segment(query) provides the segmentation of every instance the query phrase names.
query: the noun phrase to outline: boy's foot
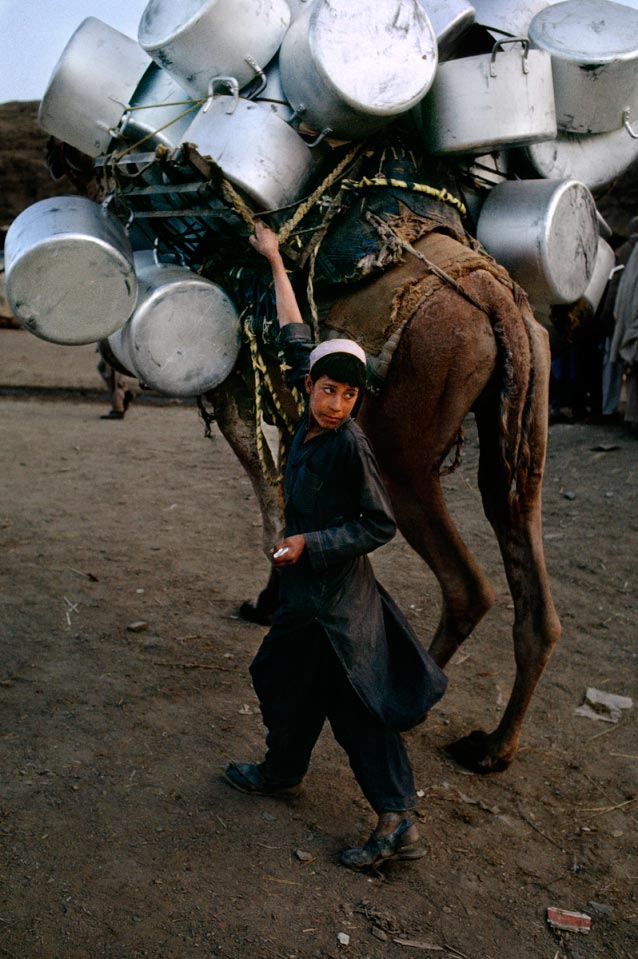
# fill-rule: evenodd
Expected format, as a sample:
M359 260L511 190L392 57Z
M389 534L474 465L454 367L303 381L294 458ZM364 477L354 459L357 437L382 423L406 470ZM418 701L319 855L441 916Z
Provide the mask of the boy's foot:
M268 781L257 764L242 762L231 762L224 771L224 778L233 788L248 794L293 799L299 796L303 790L302 782L291 785L277 785Z
M111 409L108 414L101 415L99 419L112 420L122 420L125 414L123 411L115 410Z
M400 818L401 814L381 814L376 828L363 846L346 850L341 855L341 863L348 868L359 870L378 867L390 861L407 861L421 859L426 853L425 848L419 844L418 826L412 817Z

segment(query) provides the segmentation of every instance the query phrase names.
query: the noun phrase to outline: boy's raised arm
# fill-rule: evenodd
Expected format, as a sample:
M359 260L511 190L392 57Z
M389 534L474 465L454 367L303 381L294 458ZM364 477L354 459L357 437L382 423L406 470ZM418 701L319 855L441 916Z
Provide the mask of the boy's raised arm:
M255 222L255 233L249 237L249 241L255 250L267 259L271 268L274 282L278 322L281 327L294 323L303 323L293 288L284 265L276 235L273 231L260 221Z

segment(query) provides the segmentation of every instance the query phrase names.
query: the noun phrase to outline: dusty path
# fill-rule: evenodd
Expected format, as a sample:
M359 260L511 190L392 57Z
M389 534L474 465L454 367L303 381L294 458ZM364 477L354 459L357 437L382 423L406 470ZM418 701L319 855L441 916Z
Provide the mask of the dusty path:
M235 794L219 778L228 758L259 758L263 731L246 670L263 632L234 616L239 602L259 589L266 575L257 510L248 483L219 434L209 442L193 407L135 405L121 424L99 420L105 405L83 400L0 399L3 494L0 506L1 590L0 741L0 956L15 959L162 959L221 956L233 959L444 956L469 959L633 959L638 953L638 831L636 707L617 727L573 715L588 685L637 698L638 443L615 428L553 426L545 494L545 544L564 635L530 711L520 758L507 773L486 779L469 775L446 759L440 747L471 728L496 722L512 678L510 603L494 542L482 515L475 481L476 445L471 429L463 469L447 481L459 526L497 587L498 604L450 665L450 691L425 725L408 735L430 856L418 865L388 868L384 878L353 875L337 865L340 848L366 835L371 818L340 752L325 731L308 780L306 797L290 806ZM435 582L399 537L374 557L379 576L395 595L425 641L435 626L439 606ZM556 934L544 920L547 905L588 912L594 919L590 935Z

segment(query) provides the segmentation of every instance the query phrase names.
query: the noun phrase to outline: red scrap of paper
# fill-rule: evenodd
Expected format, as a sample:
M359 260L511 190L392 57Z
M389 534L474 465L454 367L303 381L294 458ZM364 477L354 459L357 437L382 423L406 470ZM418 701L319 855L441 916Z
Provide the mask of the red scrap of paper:
M553 907L547 907L547 920L550 925L554 927L562 930L587 934L591 930L592 920L590 916L584 913L575 912L563 910Z

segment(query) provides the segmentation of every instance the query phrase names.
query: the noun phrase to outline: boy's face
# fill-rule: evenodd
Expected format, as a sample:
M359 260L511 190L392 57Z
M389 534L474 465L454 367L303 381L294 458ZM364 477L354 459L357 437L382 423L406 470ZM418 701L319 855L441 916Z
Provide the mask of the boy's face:
M310 414L319 427L323 429L335 429L350 416L359 395L359 389L355 387L334 380L326 375L322 375L314 384L309 374L305 375L305 384L309 399Z

